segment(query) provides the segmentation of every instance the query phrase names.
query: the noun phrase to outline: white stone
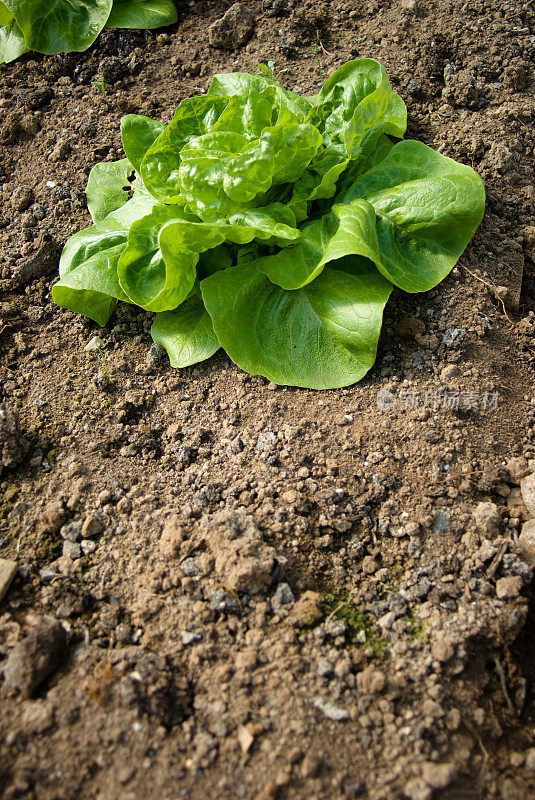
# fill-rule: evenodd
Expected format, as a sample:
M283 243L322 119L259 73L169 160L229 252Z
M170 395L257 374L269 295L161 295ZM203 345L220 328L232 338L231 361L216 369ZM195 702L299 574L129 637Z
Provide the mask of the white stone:
M17 571L17 564L14 560L0 558L0 602L4 598L12 582Z
M519 544L521 548L520 556L526 561L530 567L535 568L535 519L531 519L523 524L519 538Z
M85 346L84 349L87 352L97 351L98 349L104 347L104 341L97 336L93 336Z
M520 486L523 499L529 515L535 517L535 473L528 475L521 479Z

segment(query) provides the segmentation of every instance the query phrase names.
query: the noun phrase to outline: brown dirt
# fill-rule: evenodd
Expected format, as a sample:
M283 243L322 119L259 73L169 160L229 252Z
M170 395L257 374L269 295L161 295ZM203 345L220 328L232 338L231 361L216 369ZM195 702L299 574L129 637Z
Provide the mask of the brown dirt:
M1 370L0 400L21 412L21 462L0 474L0 557L17 559L19 573L0 607L0 667L45 614L65 622L72 638L60 664L28 700L0 683L0 793L3 798L134 800L138 798L313 798L427 799L528 798L535 790L535 675L530 570L518 556L517 533L527 513L507 461L521 455L535 468L533 383L534 277L533 156L535 17L532 3L489 1L248 2L257 26L250 44L228 53L208 45L208 26L226 10L225 2L184 3L180 22L164 34L105 32L88 53L53 57L30 56L0 69ZM275 387L239 371L224 354L180 373L148 357L150 316L121 307L105 329L56 307L49 298L60 246L70 234L89 223L83 192L89 170L98 160L120 158L119 117L132 110L168 121L179 101L207 86L213 73L247 68L272 59L286 87L311 93L325 75L352 56L380 59L409 108L409 134L474 167L487 182L487 210L482 226L456 269L437 289L421 296L395 295L387 309L376 366L362 383L347 389L320 393ZM109 380L97 354L83 348L97 332L103 341ZM395 397L392 409L378 410L378 391L386 389ZM105 95L93 84L103 73Z

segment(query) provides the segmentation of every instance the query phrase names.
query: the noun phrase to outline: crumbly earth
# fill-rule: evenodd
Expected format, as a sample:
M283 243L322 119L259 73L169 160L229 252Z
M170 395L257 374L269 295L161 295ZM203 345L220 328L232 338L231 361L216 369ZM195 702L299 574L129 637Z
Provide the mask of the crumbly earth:
M205 1L182 4L178 24L163 32L105 32L88 53L47 57L32 55L0 68L1 382L0 557L17 561L19 570L0 607L0 795L7 800L249 798L410 800L487 798L524 799L535 794L534 621L530 568L517 540L523 522L533 515L521 494L520 480L535 469L533 374L535 216L533 206L535 16L532 4L510 0L314 0L247 0L256 24L249 42L224 51L210 44L209 25L223 16L229 4ZM376 366L360 384L343 390L319 392L279 387L243 373L222 353L192 369L173 371L149 338L150 316L122 306L105 329L54 306L49 296L64 239L90 222L83 195L88 171L98 160L121 158L120 115L134 110L168 122L179 100L204 90L215 72L252 69L272 59L284 85L309 94L339 65L354 56L380 59L409 109L409 135L476 169L486 181L487 211L482 225L454 272L435 290L419 297L396 293L387 307ZM102 352L84 348L98 334Z

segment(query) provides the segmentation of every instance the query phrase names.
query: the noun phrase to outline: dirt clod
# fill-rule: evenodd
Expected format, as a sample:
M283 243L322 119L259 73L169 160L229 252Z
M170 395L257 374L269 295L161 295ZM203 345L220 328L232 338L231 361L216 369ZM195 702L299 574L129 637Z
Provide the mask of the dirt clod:
M21 463L28 449L27 441L23 438L20 429L19 414L11 405L3 404L0 407L0 477L5 469L12 469Z
M223 17L212 24L209 29L210 43L214 47L223 49L234 50L247 42L251 36L254 29L254 16L246 7L239 3L234 3L226 12Z
M454 763L440 763L428 762L423 764L423 771L422 775L425 783L433 789L444 789L454 780L457 771Z
M203 536L215 558L215 568L223 584L235 591L256 594L265 592L269 586L276 561L275 549L263 542L261 534L251 517L241 512L223 511L203 518L202 525Z
M494 538L498 533L501 520L500 514L496 504L489 502L480 502L473 512L474 522L478 531L485 537Z
M46 617L38 621L28 635L15 646L9 656L3 668L4 681L7 688L19 691L22 696L30 697L35 691L50 675L66 655L68 640L67 634L63 626L56 620Z
M38 245L35 254L21 261L14 271L11 281L14 289L25 286L33 280L47 276L57 268L57 261L60 248L58 243L47 234L44 234L41 241Z
M314 591L308 590L301 595L292 608L292 617L296 624L303 627L310 627L318 622L322 616L322 598L320 594Z

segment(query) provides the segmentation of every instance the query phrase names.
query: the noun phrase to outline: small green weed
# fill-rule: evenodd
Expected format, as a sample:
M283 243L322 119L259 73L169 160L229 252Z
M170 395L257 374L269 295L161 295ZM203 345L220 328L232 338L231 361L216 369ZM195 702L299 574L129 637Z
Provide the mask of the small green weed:
M97 350L102 361L106 375L107 375L108 380L111 380L110 372L109 371L106 358L100 346L97 346Z
M102 95L106 95L106 89L104 79L102 76L99 81L93 81L92 84Z
M413 609L409 607L406 616L410 628L410 632L413 638L419 639L423 638L425 634L425 630L424 623L418 617L415 613Z
M279 81L279 77L290 70L286 68L276 71L275 70L275 66L274 61L270 60L266 63L258 63L258 64L256 69L252 68L251 64L248 64L248 69L251 74L261 74L272 79L272 80Z

